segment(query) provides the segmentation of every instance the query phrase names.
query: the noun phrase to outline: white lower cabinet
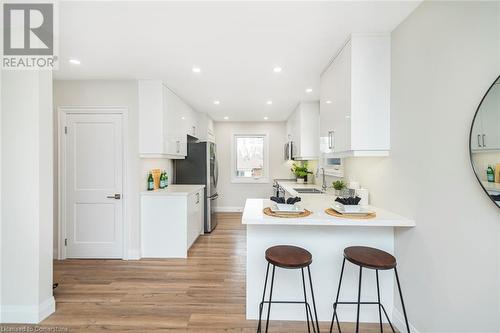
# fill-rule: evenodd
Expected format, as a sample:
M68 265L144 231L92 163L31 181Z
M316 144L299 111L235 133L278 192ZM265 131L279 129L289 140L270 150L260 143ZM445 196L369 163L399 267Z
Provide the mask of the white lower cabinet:
M172 185L166 190L161 190L150 192L143 192L141 195L141 256L144 258L187 258L187 254L189 249L194 243L200 234L203 234L204 226L204 190L202 186L199 186L193 190L191 185Z

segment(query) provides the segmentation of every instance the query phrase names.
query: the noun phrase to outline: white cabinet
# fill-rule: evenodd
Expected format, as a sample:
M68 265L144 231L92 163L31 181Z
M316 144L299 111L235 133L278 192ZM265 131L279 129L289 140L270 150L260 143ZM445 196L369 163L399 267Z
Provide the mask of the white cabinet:
M186 258L189 249L204 230L204 190L200 185L195 191L191 190L184 193L182 187L193 187L189 185L171 185L172 189L167 189L163 192L159 191L142 193L141 198L141 256L145 258ZM169 190L174 190L169 194Z
M293 148L292 157L296 160L309 160L318 159L319 151L319 139L318 135L319 127L319 103L315 102L301 102L287 120L287 140L293 142Z
M172 156L172 158L184 158L187 153L187 138L190 116L189 110L184 102L172 91L167 87L163 85L163 101L164 115L163 119L164 137L164 154Z
M199 114L171 90L158 80L140 80L138 83L139 109L139 147L141 157L148 157L180 159L185 158L187 151L187 135L198 137L199 129Z
M139 126L139 150L141 155L160 155L164 154L164 128L163 124L164 114L163 103L164 105L163 88L162 81L152 80L146 81L138 81L138 88Z
M203 113L199 113L198 116L198 125L197 129L198 139L201 141L211 142L215 142L215 138L214 123L212 119L207 114Z
M387 156L390 149L390 36L386 34L353 34L349 40L321 77L320 98L320 150L324 155L341 157L348 156Z
M500 84L495 84L488 93L487 97L483 100L474 122L471 139L471 148L475 151L481 151L500 150Z

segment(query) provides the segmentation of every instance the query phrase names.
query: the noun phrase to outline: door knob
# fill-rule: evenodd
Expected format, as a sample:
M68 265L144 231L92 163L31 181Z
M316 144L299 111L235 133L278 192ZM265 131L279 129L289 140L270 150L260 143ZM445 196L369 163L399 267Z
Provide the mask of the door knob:
M121 194L113 194L115 195L110 195L106 197L112 199L117 199L117 200L121 199Z

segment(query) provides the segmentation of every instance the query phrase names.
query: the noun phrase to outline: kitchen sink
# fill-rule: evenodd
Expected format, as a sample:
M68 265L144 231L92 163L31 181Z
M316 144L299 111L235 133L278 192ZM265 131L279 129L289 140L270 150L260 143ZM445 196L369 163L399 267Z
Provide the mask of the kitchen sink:
M315 188L293 188L297 193L310 194L324 194L324 192Z

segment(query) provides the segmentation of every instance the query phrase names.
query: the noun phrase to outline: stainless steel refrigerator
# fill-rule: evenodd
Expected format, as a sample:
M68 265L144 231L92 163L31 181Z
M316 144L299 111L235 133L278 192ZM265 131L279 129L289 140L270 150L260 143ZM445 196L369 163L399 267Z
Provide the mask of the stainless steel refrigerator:
M205 202L204 227L205 233L210 233L216 226L217 222L214 216L214 208L218 195L217 191L218 173L218 168L215 143L209 142L188 142L187 147L187 155L185 159L181 160L175 160L174 165L174 184L201 184L205 185L205 194L204 198Z

